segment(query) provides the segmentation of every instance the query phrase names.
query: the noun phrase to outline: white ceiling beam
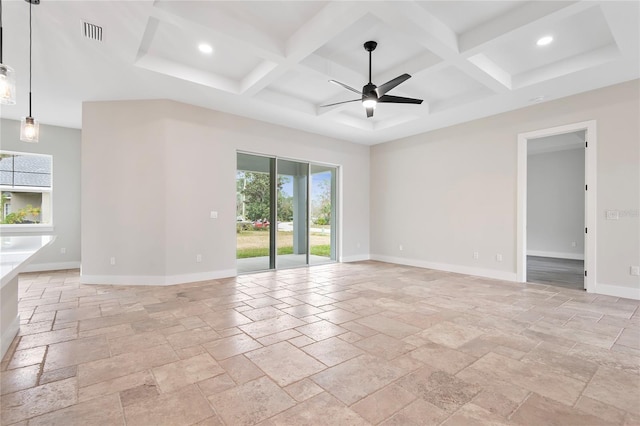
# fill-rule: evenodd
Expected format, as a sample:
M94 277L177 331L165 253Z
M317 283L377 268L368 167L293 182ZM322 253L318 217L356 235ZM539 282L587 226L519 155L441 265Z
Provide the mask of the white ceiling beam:
M285 108L297 112L315 116L315 105L302 99L269 89L264 89L253 98L266 102L270 105L277 105L281 108Z
M347 28L367 13L367 8L364 3L356 2L330 2L315 15L303 25L287 40L286 47L286 58L298 62L314 52Z
M356 2L330 2L315 15L304 24L299 27L301 28L287 40L283 59L279 61L278 66L265 73L258 79L243 87L243 95L250 97L272 84L288 72L293 69L305 58L310 55L366 13L366 9Z
M447 26L434 15L413 2L374 2L371 6L371 13L391 27L400 32L411 36L419 43L435 54L443 58L458 53L458 45L457 36L454 31Z
M617 6L616 2L602 1L600 6L607 22L610 30L617 45L624 55L637 61L640 56L640 26L637 25L640 14L640 2L629 2L628 7L636 9L631 13L626 9L622 9Z
M146 54L140 57L134 64L135 66L152 71L168 75L194 83L235 94L239 94L239 84L235 81L173 61L153 55Z
M551 80L562 76L567 75L598 66L605 63L614 61L622 58L618 47L613 43L588 52L587 52L538 68L524 72L513 77L514 90L524 87Z
M480 53L468 58L470 62L510 90L512 89L512 77L509 73L499 66L484 54Z
M278 63L270 61L264 60L246 76L242 81L240 87L241 87L240 92L247 95L249 94L249 89L257 87L260 81L264 81L268 75L278 68Z
M415 3L401 3L401 5L383 3L376 5L376 14L378 18L399 31L411 34L415 37L415 40L427 49L442 58L444 64L437 64L443 66L447 65L455 67L496 93L502 93L508 91L507 87L469 62L459 55L457 37L456 33L440 21L432 14Z
M485 87L468 92L466 92L456 96L448 98L444 100L433 103L432 110L435 113L455 108L459 106L473 105L473 103L478 102L491 96L492 95Z
M418 115L404 114L393 117L374 123L374 130L380 130L390 128L397 126L406 124L416 120L419 120L423 118L423 115Z

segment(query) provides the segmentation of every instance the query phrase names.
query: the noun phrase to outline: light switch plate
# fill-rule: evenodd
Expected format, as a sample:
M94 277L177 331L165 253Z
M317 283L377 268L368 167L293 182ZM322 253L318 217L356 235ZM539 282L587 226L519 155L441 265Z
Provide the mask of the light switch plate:
M216 211L211 211L210 214L210 218L213 219L217 219L218 217L218 212Z

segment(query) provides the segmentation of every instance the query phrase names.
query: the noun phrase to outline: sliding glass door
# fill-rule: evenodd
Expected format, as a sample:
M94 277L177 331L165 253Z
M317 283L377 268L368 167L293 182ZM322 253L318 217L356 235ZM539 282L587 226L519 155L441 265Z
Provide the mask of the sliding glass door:
M266 270L275 268L271 242L274 238L271 227L273 206L272 194L274 185L275 159L260 156L238 153L236 178L237 196L236 223L238 272L245 272Z
M310 169L311 184L310 185L310 210L311 214L310 229L310 264L316 264L329 262L337 260L336 251L336 209L337 205L336 200L336 185L337 175L335 167L326 166L311 164Z
M278 268L287 268L308 265L308 230L307 207L308 178L309 164L305 163L278 159L277 164L278 179L277 198L278 225L277 230L277 259L276 264Z
M236 185L237 193L237 264L239 273L296 267L333 261L337 260L336 239L336 190L337 168L286 159L277 159L238 152Z

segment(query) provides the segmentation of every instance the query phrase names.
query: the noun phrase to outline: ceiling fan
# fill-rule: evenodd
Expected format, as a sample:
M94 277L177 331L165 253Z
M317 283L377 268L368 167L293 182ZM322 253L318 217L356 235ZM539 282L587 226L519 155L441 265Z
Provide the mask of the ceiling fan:
M394 103L421 104L424 100L397 96L385 95L389 91L410 78L411 76L405 73L383 84L379 87L372 83L371 72L371 62L372 52L377 48L377 42L373 41L367 41L364 45L365 50L369 52L369 82L363 88L361 92L354 88L335 80L329 80L329 82L336 84L361 96L362 98L324 105L320 107L327 107L347 103L361 101L366 110L367 117L372 117L377 103Z

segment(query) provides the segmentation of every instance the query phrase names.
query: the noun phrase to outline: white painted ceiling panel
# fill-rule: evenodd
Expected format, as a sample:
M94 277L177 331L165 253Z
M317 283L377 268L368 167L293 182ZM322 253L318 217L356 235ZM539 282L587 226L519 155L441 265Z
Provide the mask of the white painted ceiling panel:
M593 7L579 13L558 21L528 28L488 49L484 52L486 56L511 75L515 75L598 49L615 43L601 9L597 7ZM542 36L552 36L554 40L550 45L539 47L536 43Z
M521 6L526 2L520 1L421 1L417 3L428 11L435 14L457 34L462 34L505 13Z
M43 123L80 128L83 102L105 100L170 99L359 143L375 144L527 106L543 95L543 102L630 80L640 78L640 2L634 1L279 1L177 1L173 0L79 1L48 0L33 8L33 115ZM3 1L4 61L17 73L18 97L16 105L1 107L2 118L21 119L28 110L28 3L21 0ZM406 72L413 76L388 94L424 99L423 105L379 104L372 118L367 118L360 102L328 107L322 105L361 97L327 81L334 79L360 90L368 81L368 54L362 45L370 39L379 43L372 55L372 81L378 85ZM83 20L102 26L105 40L97 42L83 38L80 29ZM541 49L535 45L536 39L547 34L554 35L554 43ZM196 46L205 41L216 49L212 55L201 55Z
M188 67L208 72L237 81L241 80L260 64L262 59L255 55L235 49L220 39L215 38L182 28L176 25L160 22L154 34L147 50L147 54L176 62ZM213 53L209 55L201 53L198 48L200 43L205 43L213 47Z

